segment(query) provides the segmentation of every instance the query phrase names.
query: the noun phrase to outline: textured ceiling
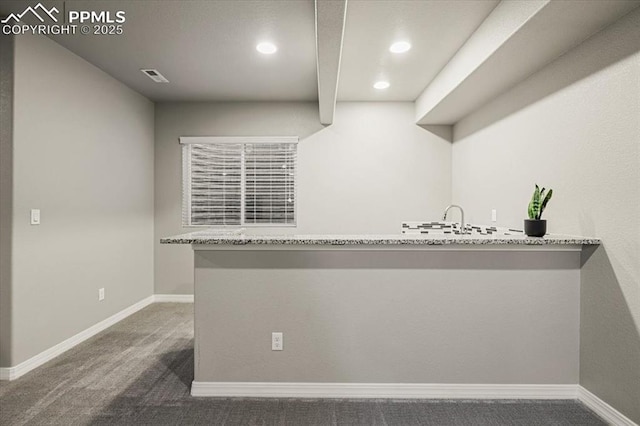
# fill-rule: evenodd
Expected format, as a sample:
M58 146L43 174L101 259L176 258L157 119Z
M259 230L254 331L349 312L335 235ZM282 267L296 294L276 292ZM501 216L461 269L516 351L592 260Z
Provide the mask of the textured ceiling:
M63 6L68 10L122 10L126 12L123 35L78 35L50 36L54 40L152 100L187 100L191 101L222 100L244 101L317 100L314 7L313 0L277 1L272 0L240 1L202 0L137 0L133 1L107 0L79 1L67 0ZM169 80L171 84L156 84L140 72L140 68L156 68ZM2 14L21 10L37 1L5 1L0 6ZM254 47L261 40L270 40L279 47L275 55L260 55ZM55 5L62 11L62 1L39 0L47 7Z
M50 36L57 42L154 101L176 100L195 101L219 100L243 101L318 100L314 11L314 0L76 0L58 1L40 0L47 7L56 6L61 10L122 10L127 12L123 35L76 35ZM424 0L350 0L348 4L338 96L338 100L414 100L496 5L498 0L466 0L446 1ZM28 5L34 6L35 0L4 0L0 6L2 14L22 11ZM413 48L404 55L392 55L387 48L398 37L411 41ZM271 40L280 48L275 55L259 55L254 48L260 40ZM140 72L140 68L157 68L171 84L156 84ZM379 77L388 79L392 86L383 92L375 91L371 85Z
M485 19L500 8L526 6L524 1L499 5L499 0L348 0L339 73L336 55L316 55L315 0L65 0L1 0L0 14L18 13L40 1L47 7L56 6L61 10L126 11L123 35L73 35L51 36L57 42L154 101L318 101L318 69L325 82L338 80L337 99L341 101L414 101L438 79L447 80L459 71L457 64L468 64L469 58L461 48L482 24L489 44L507 23L508 19ZM554 12L537 14L497 47L491 61L483 59L465 74L472 77L484 70L483 78L468 78L454 87L460 94L444 116L433 120L446 124L509 87L546 64L556 56L640 4L639 0L551 2L536 0L544 8ZM339 20L324 20L319 47L330 53L327 40L338 39L343 29ZM140 68L156 68L169 80L170 84L157 84L141 73ZM256 43L268 40L278 45L278 53L263 56L255 50ZM404 54L389 53L389 45L398 40L410 41L412 49ZM335 93L334 84L326 87L326 105L334 105ZM377 80L390 82L389 89L377 90L372 87ZM473 104L471 97L483 91L487 92ZM449 92L443 92L443 99L454 99ZM465 84L466 91L457 90Z
M370 101L415 100L429 83L497 5L499 0L414 1L398 0L394 1L349 1L347 13L338 96L338 100L363 100ZM406 40L412 44L412 49L402 55L389 52L390 45L396 40ZM378 79L390 82L390 88L376 91L372 86Z

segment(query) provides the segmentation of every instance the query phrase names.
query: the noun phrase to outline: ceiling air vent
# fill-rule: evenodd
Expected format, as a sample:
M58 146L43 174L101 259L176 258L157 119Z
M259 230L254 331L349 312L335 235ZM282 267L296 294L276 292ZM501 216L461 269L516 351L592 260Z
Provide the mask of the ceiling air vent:
M155 69L141 69L141 71L155 82L158 83L169 83L169 82L160 72Z

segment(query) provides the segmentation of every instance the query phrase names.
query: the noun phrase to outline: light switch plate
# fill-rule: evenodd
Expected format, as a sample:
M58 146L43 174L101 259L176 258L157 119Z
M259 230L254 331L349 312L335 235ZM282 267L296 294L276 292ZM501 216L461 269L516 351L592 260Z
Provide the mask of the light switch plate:
M31 209L30 216L30 221L31 225L39 225L40 223L40 210L38 209Z

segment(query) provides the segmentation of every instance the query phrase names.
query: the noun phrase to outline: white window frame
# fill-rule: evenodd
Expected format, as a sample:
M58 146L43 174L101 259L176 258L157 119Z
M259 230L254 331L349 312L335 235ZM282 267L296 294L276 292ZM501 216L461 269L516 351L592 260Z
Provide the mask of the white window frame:
M292 223L274 224L273 223L267 224L245 223L245 201L246 187L245 164L245 151L243 148L241 163L241 207L240 224L236 225L199 225L190 223L191 213L191 178L186 179L186 159L183 157L182 178L182 195L183 211L182 226L188 228L210 228L233 229L249 227L254 228L265 228L296 227L298 214L297 177L298 164L296 152L296 166L294 170L294 186L293 190L294 198L294 218ZM197 144L221 144L225 143L234 144L258 144L262 143L269 144L297 144L300 138L296 136L269 136L257 137L253 136L249 137L235 136L181 136L179 140L180 145ZM189 223L185 223L185 214L189 219Z

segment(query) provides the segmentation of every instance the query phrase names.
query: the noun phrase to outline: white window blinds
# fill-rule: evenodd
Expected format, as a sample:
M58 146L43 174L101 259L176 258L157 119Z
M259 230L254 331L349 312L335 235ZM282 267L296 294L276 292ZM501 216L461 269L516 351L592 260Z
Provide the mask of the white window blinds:
M245 213L245 224L295 224L294 210L296 159L296 144L284 143L265 143L263 144L245 144L244 149L245 185L244 197Z
M183 206L183 221L185 225L241 225L241 186L242 164L242 144L188 144L184 146L185 172L183 179L186 184L186 195Z
M279 226L296 225L296 192L297 138L285 137L254 138L250 137L181 137L180 141L183 145L183 225L188 226L266 226L275 225Z

